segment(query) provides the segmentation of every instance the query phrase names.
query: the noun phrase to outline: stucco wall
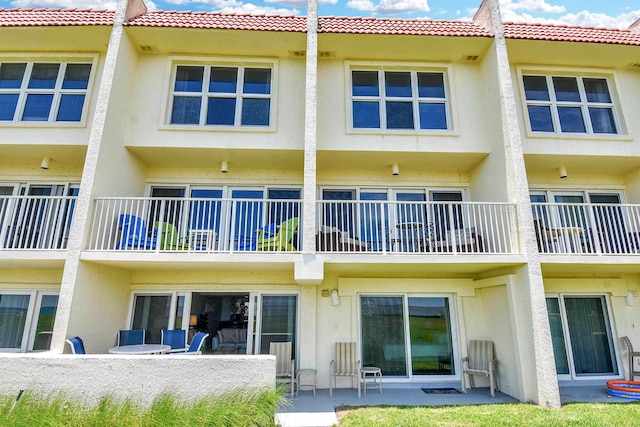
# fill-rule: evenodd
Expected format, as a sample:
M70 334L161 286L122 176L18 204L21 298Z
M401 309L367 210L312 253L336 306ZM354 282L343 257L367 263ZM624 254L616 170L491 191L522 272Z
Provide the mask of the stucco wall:
M117 399L131 398L143 405L150 404L157 395L168 392L185 399L196 399L209 395L216 395L237 389L257 391L275 389L275 356L166 356L56 355L48 353L23 355L0 354L0 370L2 377L0 384L0 395L16 395L20 389L45 395L60 392L71 398L89 404L96 403L102 396L109 395Z
M73 309L71 313L66 337L79 336L84 340L86 350L90 353L105 352L115 344L118 331L128 327L126 323L130 298L130 292L131 272L103 265L80 262L77 274L77 283L74 289L72 305ZM66 345L65 351L69 349Z

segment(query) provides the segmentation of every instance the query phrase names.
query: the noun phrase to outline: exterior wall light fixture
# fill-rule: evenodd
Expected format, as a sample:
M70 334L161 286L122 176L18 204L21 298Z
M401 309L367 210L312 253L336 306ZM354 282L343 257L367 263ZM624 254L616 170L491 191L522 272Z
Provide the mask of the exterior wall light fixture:
M340 305L340 298L337 289L333 289L330 294L331 296L331 302L332 306L336 306Z
M635 302L635 298L636 292L629 290L626 297L625 298L625 304L628 306L634 306Z
M223 173L227 173L228 171L228 162L225 160L224 159L221 163L220 172Z
M559 177L562 179L567 178L567 172L566 167L563 166L558 169L559 173Z
M50 158L48 157L43 157L41 163L40 167L45 170L49 169Z
M392 166L392 175L394 176L398 176L400 174L399 171L399 164L397 163L393 163Z

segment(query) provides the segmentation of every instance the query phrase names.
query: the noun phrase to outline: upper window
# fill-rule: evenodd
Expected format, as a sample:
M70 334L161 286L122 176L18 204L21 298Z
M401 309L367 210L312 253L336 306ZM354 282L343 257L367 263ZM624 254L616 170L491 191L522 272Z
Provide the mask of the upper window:
M588 134L619 134L616 111L611 95L607 78L537 75L524 75L523 80L530 125L533 132L569 133Z
M0 121L66 122L81 122L92 64L84 63L36 63L30 62L10 63L0 63Z
M385 71L377 70L367 71L353 70L351 74L352 82L351 98L352 102L352 128L357 129L420 130L450 130L450 125L448 117L448 103L445 85L445 74L440 72L398 71Z
M225 126L269 126L271 113L272 73L272 68L245 67L199 66L177 66L173 88L170 120L170 124Z

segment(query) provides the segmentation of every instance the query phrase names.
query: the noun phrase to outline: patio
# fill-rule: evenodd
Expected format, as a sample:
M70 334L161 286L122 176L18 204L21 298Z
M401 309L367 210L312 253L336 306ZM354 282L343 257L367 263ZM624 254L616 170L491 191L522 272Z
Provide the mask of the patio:
M451 405L476 405L518 403L517 399L497 391L495 398L491 398L488 388L469 389L467 394L460 393L452 394L427 394L420 388L414 387L392 388L396 385L383 386L383 395L376 392L370 392L358 399L356 389L335 389L333 397L329 397L328 389L318 389L315 398L312 392L303 391L296 396L290 399L291 405L280 408L275 418L276 424L285 427L312 427L331 426L337 424L336 408L343 406L428 406ZM560 385L561 404L576 402L586 402L593 403L598 402L621 403L634 402L631 400L613 397L607 394L605 382L585 385Z

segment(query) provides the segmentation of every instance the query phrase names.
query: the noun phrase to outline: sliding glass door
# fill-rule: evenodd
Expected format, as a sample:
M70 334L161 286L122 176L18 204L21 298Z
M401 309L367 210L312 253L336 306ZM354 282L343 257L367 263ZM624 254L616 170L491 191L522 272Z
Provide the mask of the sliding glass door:
M184 292L159 293L151 292L140 292L133 295L131 318L129 322L130 328L135 329L145 329L145 343L158 344L161 342L161 329L185 329L188 325L185 311L187 304L186 296Z
M270 342L292 342L292 350L295 354L296 343L297 305L297 296L293 295L260 295L258 299L260 303L256 311L257 315L256 320L255 336L258 337L255 341L255 354L269 354Z
M360 299L362 366L380 366L384 376L406 377L411 378L419 377L450 376L456 375L455 361L458 353L454 346L451 302L452 298L447 295L442 296L434 295L362 295Z
M606 298L602 296L580 296L558 295L547 297L547 301L557 373L569 379L584 377L614 376L618 374L617 362Z
M9 352L44 351L50 348L58 302L58 292L32 291L3 291L0 295L0 351Z
M23 350L23 341L25 338L25 327L27 323L32 295L29 293L24 294L18 293L4 293L0 295L0 350L17 352Z

